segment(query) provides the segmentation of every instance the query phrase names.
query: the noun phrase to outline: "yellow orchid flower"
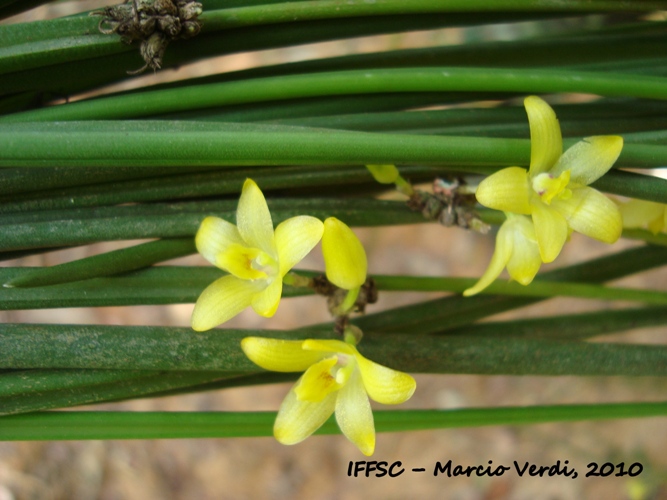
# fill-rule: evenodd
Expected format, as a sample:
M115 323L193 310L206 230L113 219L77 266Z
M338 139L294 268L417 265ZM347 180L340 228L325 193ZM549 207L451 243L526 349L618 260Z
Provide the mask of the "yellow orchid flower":
M248 306L252 306L256 313L265 317L273 316L279 304L282 291L282 279L289 270L306 256L322 237L323 223L318 219L308 216L293 217L282 222L274 229L270 213L263 194L255 182L248 178L244 183L236 214L237 226L217 217L207 217L202 222L195 239L197 249L209 262L231 274L214 282L205 289L196 302L191 321L192 328L197 331L205 331L225 322L235 316Z
M511 278L524 285L530 284L539 270L542 262L534 226L530 218L526 216L507 213L507 219L501 226L497 234L495 250L490 263L484 274L476 284L463 292L463 296L473 296L488 287L501 273L506 266Z
M264 369L282 372L306 371L292 388L281 405L274 426L274 436L280 443L288 445L297 444L311 435L335 412L337 422L343 434L367 456L373 455L375 445L375 432L372 412L368 397L383 404L401 404L411 397L416 387L416 382L410 375L382 366L367 359L359 353L350 335L349 341L311 339L300 341L293 341L254 337L242 339L241 346L246 355L255 363Z
M611 200L588 185L606 173L618 158L623 146L623 139L619 136L598 136L588 137L577 143L563 153L561 131L554 111L545 101L535 96L528 96L524 102L529 121L531 137L531 158L529 171L519 167L509 167L494 173L481 182L476 192L477 201L487 207L517 214L531 215L534 225L542 262L551 262L558 256L571 229L606 243L614 243L620 236L623 227L619 210Z
M667 205L660 203L637 199L632 199L627 202L618 202L619 207L623 222L623 227L628 228L646 228L654 234L658 234L667 227Z

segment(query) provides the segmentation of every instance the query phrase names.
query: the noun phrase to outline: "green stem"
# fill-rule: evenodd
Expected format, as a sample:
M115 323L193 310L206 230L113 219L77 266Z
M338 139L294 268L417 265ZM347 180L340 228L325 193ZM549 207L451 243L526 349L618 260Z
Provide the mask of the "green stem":
M322 165L413 164L448 166L458 172L490 173L497 168L512 165L528 165L530 140L465 137L437 137L402 134L387 134L259 124L159 121L85 122L0 124L0 148L3 152L0 167L33 167L56 166L84 167L97 166L217 166ZM616 167L650 168L667 164L667 146L629 144L624 147ZM566 146L575 141L564 141Z
M529 128L523 106L500 106L488 108L458 107L441 110L415 111L387 111L374 105L378 102L394 103L397 109L401 109L401 103L405 102L404 108L410 108L411 94L376 94L363 96L363 101L342 96L331 98L335 107L322 106L321 99L296 101L290 100L256 108L251 105L242 106L237 112L223 108L171 114L167 117L172 118L227 122L258 122L335 129L401 133L521 138L529 137ZM656 135L656 129L664 128L667 120L664 115L667 103L634 99L599 99L592 103L569 105L554 105L564 137L583 137L594 135L622 133L626 142L646 142L646 134ZM431 103L423 101L422 105L447 104L444 100L436 104L434 93L422 94L423 98L431 96ZM484 97L468 94L465 100L472 101ZM413 102L413 107L420 104Z
M211 172L186 174L145 179L136 179L111 183L103 183L71 188L63 190L12 196L12 201L0 202L0 214L108 205L117 205L127 203L187 199L229 195L237 196L245 179L251 176L261 187L263 192L268 194L271 190L281 190L280 196L287 189L310 188L307 192L312 193L314 188L329 188L333 186L369 185L374 187L372 178L363 166L337 167L322 166L315 169L311 166L292 167L244 168ZM444 175L450 171L442 168L423 166L406 166L401 168L405 175L418 180L429 180L440 175ZM32 168L19 170L33 172ZM64 169L77 171L86 169Z
M454 67L415 67L413 68L367 69L261 78L246 81L218 83L121 95L51 107L0 117L0 122L17 122L67 120L122 119L146 117L172 112L201 109L218 106L330 95L401 92L483 91L532 93L571 92L591 93L603 96L626 96L667 100L667 90L661 77L620 74L540 69L468 68Z
M575 340L582 340L597 336L633 329L667 324L667 309L663 307L648 307L638 309L608 310L570 315L563 315L508 321L479 323L463 327L446 330L445 334L463 336L467 338L474 336L527 338L528 339Z
M212 266L206 267L191 267L157 266L113 277L104 277L46 287L22 288L0 288L0 310L33 309L71 307L100 307L136 305L140 304L151 305L194 303L205 288L214 281L224 275L223 271ZM0 283L19 278L24 273L38 270L34 268L0 268ZM312 293L311 289L284 287L283 297L297 296Z
M664 3L658 1L630 2L620 2L612 0L590 0L585 2L578 0L570 0L559 2L544 2L527 0L450 0L444 3L440 0L411 0L407 2L400 0L376 0L372 3L353 3L337 0L313 0L311 1L290 2L233 9L216 10L201 18L209 29L223 29L298 21L310 21L323 19L344 18L363 16L420 14L476 12L596 12L648 11L664 9Z
M69 407L115 400L148 396L152 394L195 386L235 376L232 372L203 372L191 371L181 372L177 371L167 372L150 371L141 376L129 376L120 371L111 371L106 380L94 380L91 376L88 384L65 385L47 390L31 390L10 396L0 398L0 415L4 415L37 411L56 408ZM48 385L55 385L52 381Z
M441 332L468 324L497 313L532 304L542 299L535 298L485 295L467 298L456 295L407 306L399 307L383 313L369 314L355 319L354 323L364 331L387 332L418 332L424 334ZM597 259L539 274L536 281L565 281L587 283L598 283L618 278L664 265L667 254L667 250L663 247L647 245L643 247L629 249Z
M156 263L196 253L195 244L193 238L159 240L101 254L50 267L37 269L24 274L4 284L4 288L45 286L73 282L117 274L143 268Z
M225 330L224 335L214 331L197 333L187 328L147 327L126 327L95 325L44 325L6 324L1 327L0 346L5 354L0 362L2 368L149 370L213 372L218 377L258 372L258 368L240 350L240 341L247 336L294 339L331 337L331 332L317 329L292 331L256 330ZM369 358L396 369L409 372L525 375L640 376L667 376L667 346L599 343L479 336L473 337L415 335L413 330L390 334L366 331L359 351Z
M516 13L478 13L381 16L350 18L343 23L337 19L314 21L307 23L293 22L274 25L268 30L264 25L202 34L186 42L171 44L166 54L164 68L181 65L192 60L238 52L243 52L353 37L390 33L433 29L449 26L468 25L531 20L553 16L547 13ZM39 91L44 97L53 99L130 78L125 71L140 62L140 56L133 47L120 43L116 37L99 38L99 44L106 45L113 42L119 53L103 57L87 58L100 50L96 44L86 45L85 40L98 28L89 24L91 19L67 18L74 21L70 29L69 23L59 23L45 28L39 23L31 23L26 26L11 26L0 30L12 44L15 40L27 40L43 27L47 38L59 38L69 35L75 42L77 36L83 38L70 51L66 51L66 42L45 47L52 53L35 52L34 47L26 44L21 55L13 55L24 58L23 70L4 75L0 93L7 94L29 91ZM55 51L62 62L57 64L53 57ZM81 28L81 23L86 22L87 28ZM33 65L34 69L24 69Z
M655 304L667 304L667 292L638 289L616 288L597 285L576 283L543 281L537 280L526 286L513 282L498 280L484 290L483 294L491 295L495 294L513 296L536 297L553 297L557 296L609 300L632 300ZM446 291L459 293L476 284L477 278L448 278L374 275L378 289L382 291Z
M102 241L154 238L177 238L191 236L195 234L201 222L206 216L214 215L233 222L237 200L218 202L193 202L173 204L150 204L133 206L36 212L24 214L9 214L0 217L4 237L0 241L0 251L17 250L38 247L43 248L74 245ZM322 198L311 199L299 198L279 198L268 201L274 223L277 224L293 216L306 214L323 219L332 216L340 218L352 226L370 226L427 222L420 214L406 210L404 203L368 199Z
M667 203L667 180L660 177L618 170L615 170L608 173L591 184L592 187L608 193L615 194L632 198L637 198L664 203Z
M656 64L655 56L666 43L662 34L663 24L655 22L626 26L622 29L599 29L560 34L556 36L540 36L510 41L467 42L463 44L385 51L366 54L357 54L264 66L192 79L186 82L172 82L158 85L155 89L202 83L209 83L263 77L326 71L376 68L438 66L445 60L449 66L504 67L518 68L523 67L536 67L553 68L565 65L580 65L576 70L599 70L599 65L608 64L607 72L625 71L634 65L642 67Z
M161 266L113 277L100 277L114 270L103 267L99 269L92 267L87 272L101 276L84 282L74 282L80 272L76 269L81 261L74 261L63 266L73 269L68 282L41 288L30 283L36 279L51 279L50 270L57 271L57 279L67 280L67 273L61 274L57 266L53 268L16 268L8 267L0 269L0 282L14 284L15 288L0 289L0 310L33 309L63 307L91 307L133 305L148 305L182 303L194 303L206 286L225 274L213 266L202 267ZM496 281L483 292L488 295L494 294L518 297L553 297L558 296L605 300L618 300L642 302L648 304L667 304L667 293L659 291L610 287L578 283L535 280L530 286L523 286L513 282ZM447 278L373 275L379 291L461 292L476 283L476 278ZM318 272L298 271L308 276L292 273L286 275L283 298L311 294L310 277ZM136 246L117 255L105 256L122 267L136 265L134 257ZM164 240L164 252L178 254L180 247L190 248L186 240L171 247L169 240ZM153 260L154 256L148 255L148 259Z
M0 440L136 439L249 437L271 436L276 412L171 412L47 412L27 415L3 417L0 429ZM377 432L390 432L450 428L459 428L495 425L521 425L554 422L570 422L586 420L604 420L624 418L641 418L667 415L667 402L646 402L642 403L625 403L465 409L447 410L398 410L373 412ZM340 432L334 420L330 419L318 430L316 434L336 434Z
M3 197L18 195L23 193L46 192L56 189L86 186L81 189L95 189L94 184L118 181L131 181L137 183L145 179L173 176L186 173L192 174L200 170L207 170L207 168L196 169L191 166L185 167L148 168L124 167L117 166L113 168L81 168L77 169L53 167L47 167L40 169L10 168L0 170L0 193Z
M0 374L0 399L32 393L42 393L55 390L65 390L110 383L114 383L144 377L148 375L154 375L154 372L133 370L120 371L108 370L13 370L9 372Z

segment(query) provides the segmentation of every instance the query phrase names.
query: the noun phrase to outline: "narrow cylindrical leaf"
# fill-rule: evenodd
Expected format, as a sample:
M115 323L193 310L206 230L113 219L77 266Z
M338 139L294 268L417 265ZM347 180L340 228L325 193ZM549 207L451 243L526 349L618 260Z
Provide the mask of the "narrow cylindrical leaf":
M0 440L133 439L249 437L271 436L276 412L56 412L45 412L26 415L4 417L0 429ZM447 428L460 428L493 425L520 425L541 423L654 417L667 415L667 402L645 402L641 403L618 403L575 405L561 405L443 410L410 410L378 411L374 412L376 432L391 432ZM332 417L315 433L320 434L336 434L340 432Z
M116 379L96 382L92 379L89 384L58 388L50 390L28 392L6 397L0 397L0 415L6 415L66 407L145 396L169 390L198 385L236 375L232 373L204 372L165 372L152 371L139 377L128 377L118 371L111 377Z
M314 330L293 332L232 330L198 333L186 328L5 324L0 329L0 347L5 354L0 363L0 368L64 368L155 370L186 371L191 370L225 372L256 372L257 368L241 351L240 342L243 337L253 336L296 339L313 336L331 336L331 331ZM360 348L365 357L406 372L535 375L601 375L654 376L667 375L667 346L610 344L506 338L408 335L404 332L394 334L365 332L364 341Z
M170 238L193 237L204 217L213 215L230 221L234 220L236 200L218 202L194 202L174 204L158 204L35 212L0 216L3 234L0 244L0 251L19 250L37 247L71 246L99 241L124 240L151 238ZM341 216L352 226L370 226L426 222L422 215L407 209L404 203L368 199L340 198L286 198L268 200L274 225L293 216L307 214L322 219L331 216Z
M167 239L150 242L85 258L54 266L32 270L4 284L5 287L26 287L45 286L91 279L136 270L160 262L195 253L196 249L193 238L186 238L182 239Z

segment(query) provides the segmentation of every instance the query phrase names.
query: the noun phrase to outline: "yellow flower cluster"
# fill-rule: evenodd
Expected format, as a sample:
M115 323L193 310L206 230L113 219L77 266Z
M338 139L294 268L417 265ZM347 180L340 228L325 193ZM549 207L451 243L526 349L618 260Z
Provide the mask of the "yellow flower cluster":
M464 292L466 296L477 294L494 281L506 266L511 277L525 286L532 281L542 263L552 262L558 255L573 230L606 243L613 243L620 237L622 226L621 215L615 204L600 192L588 186L607 172L619 156L623 146L623 139L619 136L600 136L588 137L577 143L563 153L562 138L559 124L553 109L539 97L529 96L524 102L530 126L531 142L530 168L508 167L493 174L481 182L476 192L477 201L484 206L505 212L507 219L498 232L496 239L496 248L489 267L477 284Z
M264 196L255 182L248 178L244 184L236 215L236 225L216 217L208 217L203 220L195 239L197 250L211 263L229 273L207 287L196 302L191 321L193 330L204 331L223 323L250 306L260 315L270 317L275 313L281 297L283 278L321 239L327 278L335 285L349 291L342 307L344 312L350 309L366 279L367 261L362 244L347 225L332 216L323 222L313 217L299 216L285 220L275 228ZM248 357L263 369L284 372L306 371L281 404L274 428L274 434L279 443L296 444L311 435L335 412L337 422L343 433L366 455L372 455L375 447L375 430L369 398L385 404L399 404L410 398L416 387L414 379L410 376L375 363L362 356L357 349L355 336L349 333L344 340L307 340L291 341L254 337L245 338L240 345Z

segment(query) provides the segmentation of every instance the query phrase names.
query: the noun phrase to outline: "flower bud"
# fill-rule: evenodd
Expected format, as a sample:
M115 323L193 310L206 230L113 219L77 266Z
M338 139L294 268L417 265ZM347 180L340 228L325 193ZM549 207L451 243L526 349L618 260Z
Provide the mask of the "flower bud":
M391 184L396 182L399 176L399 173L397 169L394 165L366 165L367 168L373 176L378 183L385 184Z
M359 287L366 281L367 261L365 251L360 241L348 226L333 216L324 221L324 231L322 239L322 248L325 264L327 279L336 286L348 290Z

